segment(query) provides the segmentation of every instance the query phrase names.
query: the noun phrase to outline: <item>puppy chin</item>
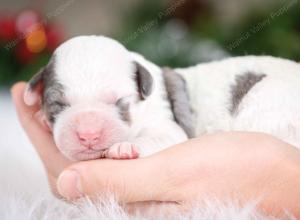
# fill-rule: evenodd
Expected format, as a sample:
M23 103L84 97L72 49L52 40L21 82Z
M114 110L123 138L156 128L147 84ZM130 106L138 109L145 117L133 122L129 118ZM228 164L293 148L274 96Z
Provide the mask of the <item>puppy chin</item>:
M58 144L58 148L65 157L72 161L77 161L90 160L103 158L105 150L109 148L112 144L109 142L94 147L90 149L88 149L79 143L75 141L73 141L73 144L69 146L65 144L66 145L62 145Z
M61 135L59 139L60 140L55 141L58 148L63 155L67 158L73 161L90 160L96 159L103 158L103 154L106 149L107 149L115 143L122 141L124 139L118 138L111 139L104 142L100 144L102 145L94 146L91 148L87 148L81 145L75 138L71 136Z
M75 132L73 132L69 129L62 129L65 131L55 135L54 136L55 142L59 150L69 159L73 161L88 160L98 159L102 157L104 151L110 147L114 144L119 142L126 141L127 137L127 136L123 129L115 129L114 132L109 132L109 136L108 134L105 139L100 145L94 146L91 148L87 148L81 145L78 140L75 134Z
M78 161L91 160L103 158L104 150L101 150L97 151L92 151L74 152L62 152L69 160L74 161Z

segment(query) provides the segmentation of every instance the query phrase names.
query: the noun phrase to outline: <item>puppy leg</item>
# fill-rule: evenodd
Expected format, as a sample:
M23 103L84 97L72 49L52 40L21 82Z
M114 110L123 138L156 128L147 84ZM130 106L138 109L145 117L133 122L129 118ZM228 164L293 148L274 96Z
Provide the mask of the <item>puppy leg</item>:
M166 121L161 123L154 127L150 126L141 131L140 135L137 137L130 138L128 142L116 143L105 152L105 157L113 159L134 159L139 157L143 157L151 155L173 145L180 143L187 140L187 136L183 130L173 121Z
M121 142L113 145L106 151L105 156L106 158L117 159L135 159L139 157L139 151L138 147L134 144L129 142Z

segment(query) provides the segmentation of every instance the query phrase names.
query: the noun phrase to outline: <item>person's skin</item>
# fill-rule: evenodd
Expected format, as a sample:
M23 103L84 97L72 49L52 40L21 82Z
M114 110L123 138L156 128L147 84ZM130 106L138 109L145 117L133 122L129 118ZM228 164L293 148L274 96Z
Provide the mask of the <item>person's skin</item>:
M219 133L200 137L175 146L151 156L134 160L115 160L103 159L73 163L65 158L55 146L51 133L43 127L36 116L39 106L29 107L23 103L23 94L26 83L18 83L12 89L12 94L20 122L44 164L49 178L49 182L54 192L69 200L74 200L84 195L92 198L96 195L103 195L109 192L114 193L120 203L125 204L152 201L173 202L182 207L187 206L194 201L203 199L212 196L221 200L231 198L237 199L242 203L254 200L260 199L259 207L269 214L281 214L284 208L300 218L300 150L271 136L259 133L237 132Z

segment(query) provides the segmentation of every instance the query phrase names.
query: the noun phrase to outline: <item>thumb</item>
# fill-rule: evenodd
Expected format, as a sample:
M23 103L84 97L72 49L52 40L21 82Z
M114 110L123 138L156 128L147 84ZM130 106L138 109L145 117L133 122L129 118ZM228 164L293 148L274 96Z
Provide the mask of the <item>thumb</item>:
M163 188L161 170L157 161L152 161L156 158L141 158L143 159L131 160L109 160L107 159L81 162L73 165L62 172L57 181L57 187L60 194L68 200L73 200L85 196L89 196L92 200L94 196L104 196L111 193L115 196L118 201L122 203L128 203L146 201L155 201L160 200L160 194L164 191Z

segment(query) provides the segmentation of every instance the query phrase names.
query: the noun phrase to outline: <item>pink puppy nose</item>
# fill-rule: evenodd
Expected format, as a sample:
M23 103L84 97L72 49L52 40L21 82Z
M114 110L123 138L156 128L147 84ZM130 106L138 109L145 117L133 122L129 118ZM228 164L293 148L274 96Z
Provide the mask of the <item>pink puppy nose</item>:
M100 132L94 133L90 132L86 133L77 132L78 140L79 138L80 143L86 147L90 148L91 147L99 143L100 142L100 138L101 134Z

